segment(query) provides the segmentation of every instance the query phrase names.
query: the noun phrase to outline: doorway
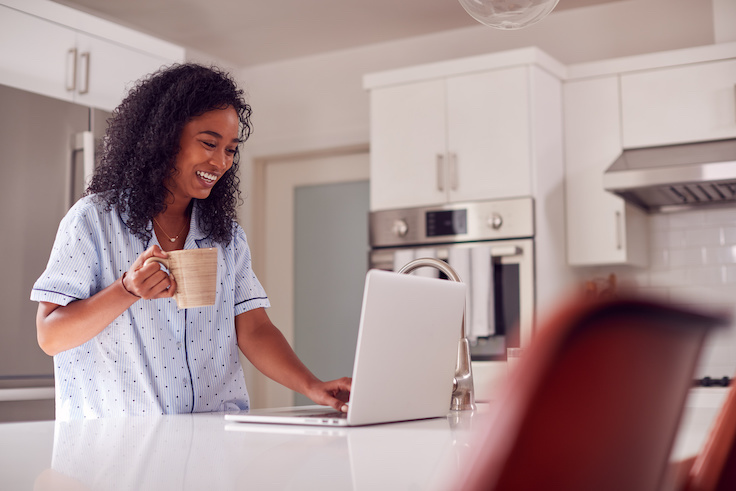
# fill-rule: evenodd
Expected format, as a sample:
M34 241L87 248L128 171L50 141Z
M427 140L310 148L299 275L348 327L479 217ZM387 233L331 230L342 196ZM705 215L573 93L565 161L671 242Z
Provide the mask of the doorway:
M359 147L315 154L259 160L256 164L254 188L261 191L254 201L257 207L254 234L259 240L253 244L256 270L272 303L267 313L307 366L322 380L351 375L369 246L367 237L369 159L367 147ZM246 375L253 408L312 404L309 400L266 378L246 363Z

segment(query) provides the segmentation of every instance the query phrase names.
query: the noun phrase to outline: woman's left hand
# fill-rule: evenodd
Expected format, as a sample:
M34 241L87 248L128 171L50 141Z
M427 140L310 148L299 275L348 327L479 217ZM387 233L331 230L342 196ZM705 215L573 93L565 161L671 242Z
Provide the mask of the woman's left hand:
M235 326L238 345L245 356L260 372L279 383L306 396L317 404L333 407L339 411L347 412L347 403L349 399L352 379L347 377L325 382L318 379L299 359L279 329L274 326L263 308L256 308L237 315L235 319Z
M311 386L305 395L318 404L332 407L338 411L347 412L352 379L347 377L342 378L326 382L318 382Z

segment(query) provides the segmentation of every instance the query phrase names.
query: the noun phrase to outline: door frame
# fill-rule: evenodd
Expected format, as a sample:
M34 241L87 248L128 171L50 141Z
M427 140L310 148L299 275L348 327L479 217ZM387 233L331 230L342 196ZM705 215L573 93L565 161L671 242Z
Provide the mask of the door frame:
M268 312L271 319L284 335L287 341L294 347L294 196L296 188L300 186L354 182L369 179L369 148L367 144L362 144L323 150L258 158L253 159L253 183L250 199L252 208L252 237L248 238L252 253L253 268L271 300L272 306ZM294 404L293 392L269 379L256 370L241 354L247 385L253 408L290 406ZM269 182L269 175L272 181L278 176L278 182ZM281 224L274 226L271 222Z

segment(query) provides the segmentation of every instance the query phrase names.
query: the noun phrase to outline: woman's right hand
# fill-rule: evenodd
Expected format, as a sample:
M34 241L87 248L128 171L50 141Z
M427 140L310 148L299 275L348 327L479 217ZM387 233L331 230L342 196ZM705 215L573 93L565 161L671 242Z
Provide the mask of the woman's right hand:
M168 254L157 245L153 245L139 256L124 275L121 280L124 288L131 294L144 299L171 298L176 292L176 283L173 277L165 272L155 261L145 265L146 260L152 257L167 258Z
M124 275L104 289L88 298L73 301L64 306L48 302L39 302L36 320L38 342L43 351L52 356L58 353L81 345L97 335L140 298L148 299L172 297L176 290L176 283L166 272L161 269L158 263L144 264L149 257L167 258L167 253L155 244L139 256Z

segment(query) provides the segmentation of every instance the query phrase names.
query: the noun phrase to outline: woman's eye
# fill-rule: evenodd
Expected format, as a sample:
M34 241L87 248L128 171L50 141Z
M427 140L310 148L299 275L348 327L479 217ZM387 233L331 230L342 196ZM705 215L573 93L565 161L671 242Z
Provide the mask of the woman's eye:
M231 155L235 155L237 152L237 148L235 149L227 149L226 151Z
M202 142L203 144L208 147L214 149L216 146L217 145L209 142L203 141Z

